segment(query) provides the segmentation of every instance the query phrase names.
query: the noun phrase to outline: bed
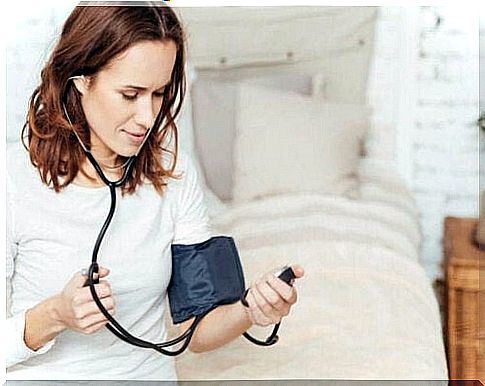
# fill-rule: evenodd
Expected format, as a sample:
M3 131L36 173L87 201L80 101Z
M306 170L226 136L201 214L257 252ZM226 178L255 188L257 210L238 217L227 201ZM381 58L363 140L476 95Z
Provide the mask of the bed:
M262 349L241 338L215 351L201 354L186 353L177 358L177 369L181 380L206 379L448 379L439 308L428 277L420 263L421 232L418 213L411 192L396 172L394 159L384 150L392 146L392 126L376 124L374 111L367 104L368 75L373 49L374 29L378 10L372 7L289 7L241 8L229 7L214 12L209 8L181 8L180 14L189 32L189 96L179 121L182 150L190 153L199 170L214 233L233 236L239 249L247 284L263 273L288 263L299 263L307 273L297 284L299 300L280 327L280 341L274 346ZM267 336L271 329L253 327L249 332L260 337ZM167 322L173 335L176 330Z

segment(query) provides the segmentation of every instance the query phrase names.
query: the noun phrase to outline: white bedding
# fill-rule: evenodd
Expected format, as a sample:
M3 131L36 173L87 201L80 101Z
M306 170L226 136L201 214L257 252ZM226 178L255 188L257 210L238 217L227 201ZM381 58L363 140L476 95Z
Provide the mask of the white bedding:
M262 348L241 338L215 351L201 354L186 353L176 360L180 379L282 379L305 378L336 379L447 379L447 369L438 306L429 281L418 262L420 237L416 208L407 191L394 180L379 172L379 165L363 165L369 173L362 175L361 197L357 199L311 194L295 194L281 195L250 203L228 206L213 219L215 234L229 234L236 239L248 285L257 276L276 267L289 263L298 263L306 269L305 277L298 282L299 300L288 317L284 319L280 329L280 340L274 347ZM252 328L250 332L261 337L267 336L272 328Z

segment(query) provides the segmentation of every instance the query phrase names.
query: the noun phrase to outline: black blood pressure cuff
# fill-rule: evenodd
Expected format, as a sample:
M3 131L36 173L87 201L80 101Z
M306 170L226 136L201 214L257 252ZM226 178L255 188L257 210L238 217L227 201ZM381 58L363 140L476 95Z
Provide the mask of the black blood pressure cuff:
M173 322L178 324L194 316L200 315L220 305L233 303L239 300L245 290L244 276L238 253L233 238L225 236L218 236L201 243L188 245L176 244L171 245L172 257L172 275L168 290L169 301Z

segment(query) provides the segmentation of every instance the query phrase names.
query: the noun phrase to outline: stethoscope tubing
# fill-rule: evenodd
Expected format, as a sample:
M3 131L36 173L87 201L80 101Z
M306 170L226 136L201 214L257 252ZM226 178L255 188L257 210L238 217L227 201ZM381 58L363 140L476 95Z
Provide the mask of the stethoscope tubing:
M110 209L96 240L92 255L92 261L88 271L88 276L87 285L89 285L91 294L95 302L102 313L110 321L106 325L107 329L120 339L130 344L143 348L151 348L165 355L172 356L176 356L185 351L189 344L197 326L204 317L216 307L213 308L200 315L197 315L189 328L182 334L178 337L166 342L160 343L154 343L146 341L132 335L113 318L106 309L100 300L93 285L98 281L93 278L99 269L97 258L100 246L115 213L117 196L116 195L116 188L121 186L125 183L136 156L131 157L126 166L122 176L118 181L110 181L104 174L101 168L89 151L87 157L103 181L109 187L111 200ZM274 344L278 341L278 330L281 323L277 323L274 328L272 334L264 341L256 339L246 332L242 335L247 339L256 345L265 346L270 346ZM178 350L170 351L163 348L173 346L185 339L184 343Z
M125 342L138 347L154 349L162 354L170 356L175 356L180 354L185 351L191 340L197 326L204 317L216 307L216 305L202 314L196 316L188 329L178 337L166 342L158 343L154 343L146 341L132 335L111 316L102 303L97 294L94 285L98 283L100 279L94 279L94 275L98 273L99 267L97 260L100 247L104 237L114 216L116 205L116 188L122 187L126 181L140 151L147 140L152 130L159 125L162 121L161 113L163 109L162 107L153 124L148 131L142 143L135 154L128 159L123 166L124 170L122 175L118 180L114 181L109 180L89 149L84 144L74 128L64 103L61 103L67 119L85 155L96 171L100 178L110 191L111 202L108 214L100 230L93 248L91 264L88 270L88 276L85 285L89 286L92 297L99 309L109 322L106 324L106 328L117 337ZM257 340L246 332L242 335L255 344L263 346L269 346L275 344L278 340L277 333L280 323L275 325L272 335L264 341ZM185 341L179 349L172 351L163 349L175 345L185 340ZM67 80L74 79L81 76L73 76Z
M97 258L100 246L114 215L116 206L116 187L122 186L125 182L135 158L134 156L129 160L122 177L116 181L111 181L107 179L102 170L90 152L88 158L102 179L109 187L111 200L110 209L96 240L92 255L92 261L88 271L88 276L87 285L89 286L92 297L100 310L109 322L106 326L108 330L120 339L130 344L144 348L151 348L163 354L170 356L175 356L181 354L188 346L197 325L205 314L197 316L187 331L175 339L161 343L154 343L146 341L132 335L113 318L106 309L100 300L96 292L94 285L98 281L94 279L94 275L98 273L99 267L97 262ZM165 350L162 348L172 346L179 343L185 339L184 343L179 349L174 351Z

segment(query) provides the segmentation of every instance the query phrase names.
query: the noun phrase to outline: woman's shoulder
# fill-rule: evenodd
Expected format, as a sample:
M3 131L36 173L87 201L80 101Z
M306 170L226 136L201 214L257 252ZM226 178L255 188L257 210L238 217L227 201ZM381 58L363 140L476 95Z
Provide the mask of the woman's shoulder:
M7 161L13 160L14 159L18 160L20 158L28 156L28 152L21 141L17 140L16 141L8 142L6 147Z
M27 169L32 169L33 165L31 164L28 150L26 149L21 141L17 141L8 143L6 148L7 172L10 175L14 175Z
M176 196L184 196L193 192L196 187L200 185L201 179L194 160L190 154L183 150L179 150L177 153L175 169L173 173L174 177L168 179L167 189Z
M182 178L172 179L175 181L179 181L184 179L187 174L191 174L196 168L193 160L191 156L184 150L178 150L176 157L176 162L174 170L174 174ZM163 158L163 164L166 169L171 167L174 159L174 155L166 152Z
M29 152L20 141L15 141L17 142L8 143L6 149L6 171L8 184L10 185L10 189L12 189L16 186L26 187L38 180L38 173L36 169L32 164L30 160Z

